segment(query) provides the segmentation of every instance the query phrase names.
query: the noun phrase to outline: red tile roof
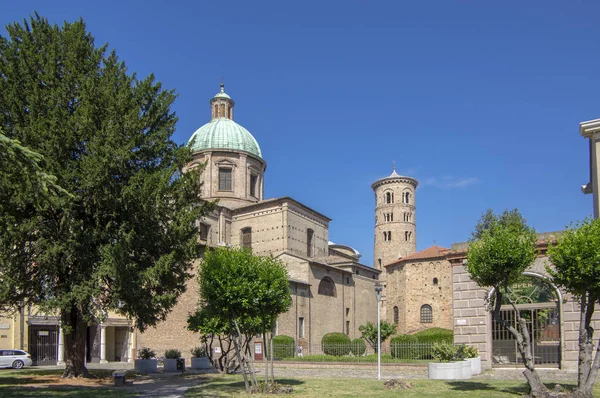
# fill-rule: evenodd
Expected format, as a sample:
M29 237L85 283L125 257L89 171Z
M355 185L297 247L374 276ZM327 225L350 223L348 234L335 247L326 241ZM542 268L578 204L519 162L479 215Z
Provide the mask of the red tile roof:
M451 250L446 248L435 245L430 247L419 252L417 252L401 258L396 261L384 266L386 267L408 261L427 259L431 259L443 257Z

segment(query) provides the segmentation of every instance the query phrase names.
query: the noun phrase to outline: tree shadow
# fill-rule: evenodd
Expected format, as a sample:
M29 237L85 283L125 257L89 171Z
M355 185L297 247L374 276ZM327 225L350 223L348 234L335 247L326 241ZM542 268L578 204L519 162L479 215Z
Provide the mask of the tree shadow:
M509 393L514 394L528 394L529 388L527 384L523 383L517 386L512 386L500 387L494 386L488 383L477 381L449 381L445 382L454 390L459 391L492 391Z
M202 385L193 387L187 390L186 396L197 397L229 397L233 394L238 394L241 392L245 391L245 384L243 379L239 380L221 379L223 378L207 378L207 380L203 380ZM305 383L304 381L296 379L286 378L276 378L275 382L281 385L297 386ZM259 383L262 381L258 378Z

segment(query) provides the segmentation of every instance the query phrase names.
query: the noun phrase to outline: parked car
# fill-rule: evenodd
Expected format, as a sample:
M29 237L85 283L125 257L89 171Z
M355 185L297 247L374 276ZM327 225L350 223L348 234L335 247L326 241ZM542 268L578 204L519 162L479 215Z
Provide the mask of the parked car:
M33 362L30 354L24 351L20 350L0 350L0 367L11 367L15 369L22 369L20 368L31 366Z

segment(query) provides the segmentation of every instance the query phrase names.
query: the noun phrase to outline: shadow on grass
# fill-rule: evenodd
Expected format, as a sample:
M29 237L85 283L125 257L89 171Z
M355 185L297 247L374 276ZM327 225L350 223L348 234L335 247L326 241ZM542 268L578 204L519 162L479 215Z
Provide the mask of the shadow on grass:
M0 387L0 395L2 398L23 397L80 397L85 398L90 397L97 397L99 396L112 398L113 397L131 397L136 396L128 392L103 388L82 386L74 387L61 386L53 387L42 387L38 388L34 387L20 387Z
M186 392L186 397L229 397L232 395L245 394L245 385L241 375L237 375L235 380L232 380L232 376L224 376L210 377L204 380L203 381L202 385L191 388ZM276 382L281 385L297 386L305 383L304 381L295 379L281 378L275 380ZM260 376L258 379L259 383L262 382Z
M447 381L447 383L453 390L462 391L492 391L503 392L513 394L527 394L529 390L528 385L525 383L515 386L504 386L500 387L492 385L488 383L475 381Z

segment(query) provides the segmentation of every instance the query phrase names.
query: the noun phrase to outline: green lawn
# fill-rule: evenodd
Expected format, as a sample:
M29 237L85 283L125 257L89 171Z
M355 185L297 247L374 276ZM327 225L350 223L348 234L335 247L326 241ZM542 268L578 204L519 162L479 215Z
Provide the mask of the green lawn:
M280 378L277 382L293 386L293 393L281 396L303 397L396 397L400 394L404 397L442 397L446 398L487 397L521 397L527 393L527 384L519 381L441 381L424 379L404 380L413 385L413 388L400 391L396 390L390 391L385 390L383 384L384 380L379 381L367 379L310 379L298 378L290 379ZM217 397L246 396L242 376L228 376L214 375L208 378L207 383L187 391L185 397ZM273 397L273 395L267 395L257 394L252 397ZM600 396L600 388L595 388L595 395ZM564 387L572 388L574 385L565 385ZM554 387L551 382L548 387Z
M81 397L85 398L90 397L131 397L136 396L122 390L101 387L90 381L89 385L70 386L64 385L56 385L46 386L47 383L58 379L62 373L62 370L51 370L29 369L16 370L0 369L0 397L4 398L13 397ZM99 379L111 379L112 370L94 370L90 372Z

